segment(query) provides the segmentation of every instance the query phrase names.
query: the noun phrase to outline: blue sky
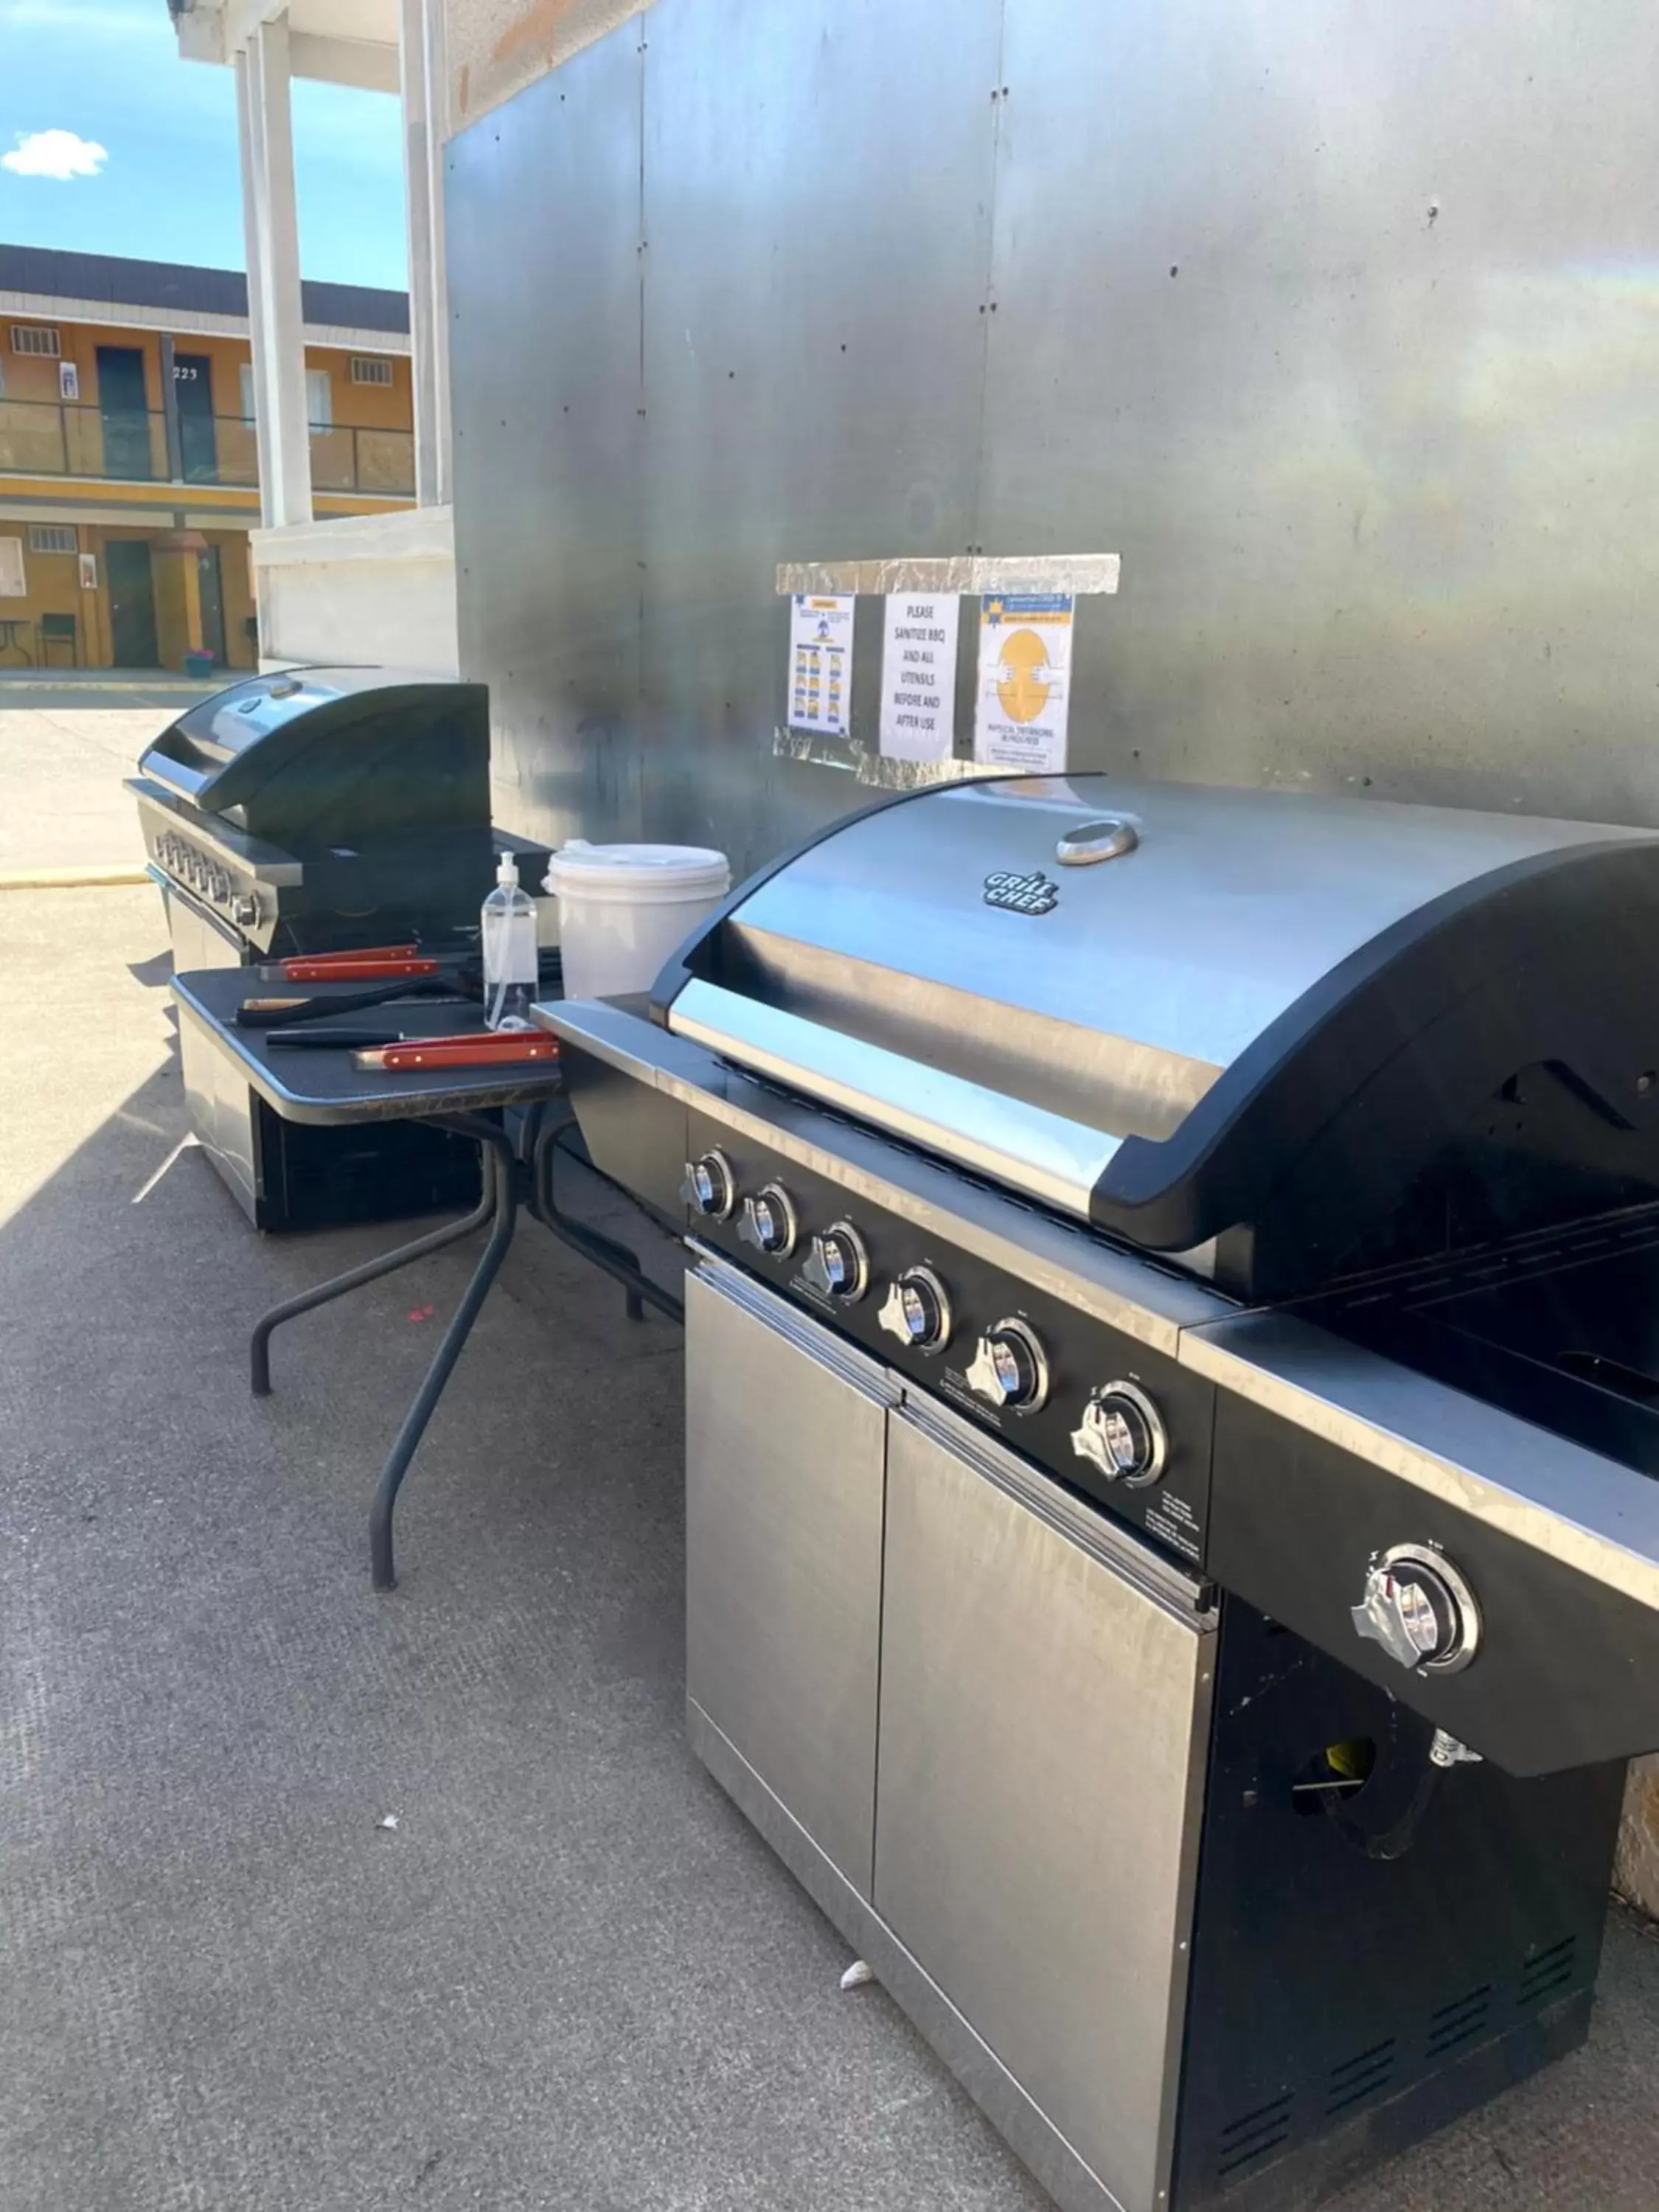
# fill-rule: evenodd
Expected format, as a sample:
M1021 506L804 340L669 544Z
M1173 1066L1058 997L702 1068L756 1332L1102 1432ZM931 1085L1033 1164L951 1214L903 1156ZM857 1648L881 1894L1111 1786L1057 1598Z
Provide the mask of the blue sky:
M233 70L179 59L165 0L0 0L0 153L22 161L22 174L0 160L0 240L236 269L245 266ZM391 96L295 79L293 111L302 271L307 277L403 288L407 281L398 103ZM105 152L80 154L58 139L31 153L19 143L42 132L65 132ZM73 166L84 173L64 177L38 172Z

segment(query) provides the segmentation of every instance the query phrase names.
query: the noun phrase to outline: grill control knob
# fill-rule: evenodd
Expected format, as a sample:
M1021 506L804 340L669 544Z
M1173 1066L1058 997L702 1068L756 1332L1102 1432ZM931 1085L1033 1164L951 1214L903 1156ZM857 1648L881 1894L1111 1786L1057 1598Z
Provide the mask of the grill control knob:
M250 927L258 921L258 913L257 901L252 896L241 895L234 899L231 907L231 920L239 927Z
M823 1295L850 1304L862 1297L868 1285L869 1267L867 1250L859 1233L848 1223L838 1222L812 1238L811 1250L802 1269L803 1279Z
M1047 1354L1034 1331L1018 1318L1005 1318L981 1336L965 1377L970 1390L994 1407L1034 1412L1046 1401L1049 1380Z
M1478 1604L1466 1579L1434 1546L1399 1545L1373 1558L1366 1576L1363 1601L1351 1609L1353 1626L1360 1638L1376 1642L1399 1665L1413 1672L1435 1675L1455 1674L1473 1662L1480 1644L1481 1626Z
M785 1258L793 1250L799 1237L799 1222L795 1207L787 1192L777 1182L770 1182L745 1200L738 1233L741 1238L768 1255Z
M1109 1481L1121 1481L1128 1488L1149 1486L1158 1480L1164 1470L1169 1440L1162 1418L1153 1402L1136 1384L1117 1380L1094 1392L1085 1407L1079 1427L1071 1433L1073 1455L1093 1464Z
M736 1182L731 1165L723 1152L714 1149L687 1164L680 1195L698 1213L718 1221L729 1218L736 1200Z
M951 1303L944 1285L932 1269L919 1266L902 1271L891 1285L878 1314L880 1326L908 1347L932 1352L943 1347L950 1336L951 1325Z

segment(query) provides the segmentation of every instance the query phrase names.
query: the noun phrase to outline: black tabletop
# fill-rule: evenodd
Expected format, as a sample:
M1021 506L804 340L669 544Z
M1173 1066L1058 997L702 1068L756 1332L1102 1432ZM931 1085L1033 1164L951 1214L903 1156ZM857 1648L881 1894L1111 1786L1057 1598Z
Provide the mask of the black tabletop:
M358 1070L350 1052L271 1048L263 1030L236 1028L233 1018L245 998L284 994L283 986L260 983L252 968L228 967L174 975L172 986L183 1023L188 1023L239 1067L249 1085L286 1121L321 1124L420 1118L531 1102L556 1094L562 1084L556 1063L434 1073L428 1069L399 1073ZM401 1032L413 1037L484 1031L482 1008L477 1000L423 998L341 1016L341 1027ZM363 990L362 984L307 985L285 988L317 1001L336 997L348 1000Z

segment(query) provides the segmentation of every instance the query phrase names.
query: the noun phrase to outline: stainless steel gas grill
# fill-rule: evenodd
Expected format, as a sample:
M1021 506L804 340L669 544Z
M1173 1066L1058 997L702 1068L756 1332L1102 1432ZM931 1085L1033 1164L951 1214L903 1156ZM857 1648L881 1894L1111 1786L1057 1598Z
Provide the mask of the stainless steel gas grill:
M538 878L546 851L491 830L487 689L364 668L305 668L246 679L193 707L153 741L127 786L137 799L150 868L167 906L176 973L290 956L415 943L426 951L453 951L473 937L501 845L521 851ZM477 1197L476 1149L433 1129L397 1124L371 1133L284 1124L187 1030L180 1038L184 1072L197 1133L244 1209L261 1228L286 1229L404 1214Z
M692 1245L688 1305L688 1713L696 1750L1063 2203L1079 2209L1297 2204L1581 2039L1594 1988L1624 1757L1659 1744L1659 838L1610 826L1085 778L957 785L890 804L836 829L740 890L659 979L654 1006L546 1006L592 1156Z

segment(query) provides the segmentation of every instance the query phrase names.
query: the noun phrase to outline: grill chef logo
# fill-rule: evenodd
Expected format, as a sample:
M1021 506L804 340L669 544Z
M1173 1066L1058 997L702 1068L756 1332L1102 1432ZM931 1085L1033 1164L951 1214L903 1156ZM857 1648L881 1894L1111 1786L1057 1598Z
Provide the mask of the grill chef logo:
M1019 913L1042 915L1050 912L1058 902L1058 885L1038 870L1024 875L995 871L984 878L984 900L987 904Z

